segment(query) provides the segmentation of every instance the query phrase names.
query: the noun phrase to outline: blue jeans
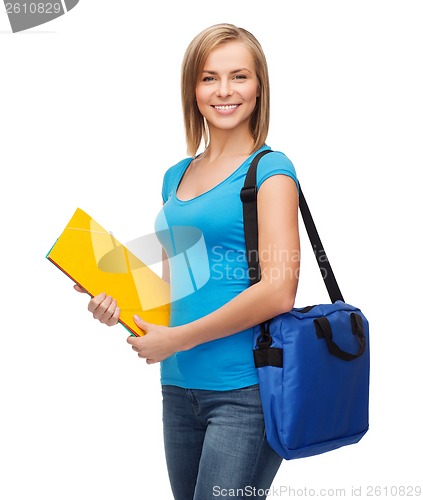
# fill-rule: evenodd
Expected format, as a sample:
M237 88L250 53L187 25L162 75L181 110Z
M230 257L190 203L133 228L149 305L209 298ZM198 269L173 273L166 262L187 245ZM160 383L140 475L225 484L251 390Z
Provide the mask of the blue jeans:
M265 434L263 416L258 385L227 391L217 391L185 389L165 384L162 388L163 400L163 417L165 452L171 487L175 500L213 500L222 498L257 499L266 499L265 490L269 489L282 460L268 445Z

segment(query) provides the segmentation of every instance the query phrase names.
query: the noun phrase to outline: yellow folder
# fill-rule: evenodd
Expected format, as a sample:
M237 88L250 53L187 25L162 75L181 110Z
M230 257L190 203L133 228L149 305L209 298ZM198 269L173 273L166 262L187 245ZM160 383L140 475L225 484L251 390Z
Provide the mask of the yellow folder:
M86 290L92 297L103 292L115 298L121 311L119 321L134 335L138 336L143 335L143 331L138 328L134 322L133 317L135 313L148 322L163 325L168 325L170 312L170 295L169 284L160 277L86 213L78 208L46 257L76 283Z

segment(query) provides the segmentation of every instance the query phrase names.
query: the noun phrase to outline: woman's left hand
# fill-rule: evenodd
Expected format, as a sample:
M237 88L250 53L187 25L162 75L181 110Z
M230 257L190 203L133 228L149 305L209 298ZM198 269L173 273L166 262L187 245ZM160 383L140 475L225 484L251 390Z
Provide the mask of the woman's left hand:
M176 335L173 335L172 328L164 326L148 323L137 316L134 316L134 321L136 325L146 333L146 335L139 337L129 336L127 341L140 358L146 359L147 364L151 364L159 362L169 357L177 351Z

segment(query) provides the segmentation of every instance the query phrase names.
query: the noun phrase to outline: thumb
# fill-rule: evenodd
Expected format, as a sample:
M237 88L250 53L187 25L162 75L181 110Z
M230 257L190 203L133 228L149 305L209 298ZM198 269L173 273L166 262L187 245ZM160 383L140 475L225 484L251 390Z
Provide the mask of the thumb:
M137 326L145 333L147 333L149 329L150 324L145 321L138 316L136 315L134 315L134 321Z

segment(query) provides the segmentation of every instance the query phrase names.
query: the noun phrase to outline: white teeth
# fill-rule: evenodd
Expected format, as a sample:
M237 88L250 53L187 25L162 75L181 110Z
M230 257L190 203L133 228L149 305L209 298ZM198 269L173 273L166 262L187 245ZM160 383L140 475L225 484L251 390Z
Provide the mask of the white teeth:
M222 110L227 110L234 109L238 106L236 105L222 105L220 106L215 106L214 105L215 109Z

